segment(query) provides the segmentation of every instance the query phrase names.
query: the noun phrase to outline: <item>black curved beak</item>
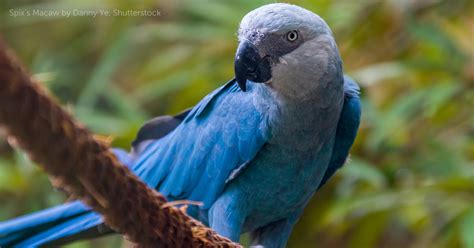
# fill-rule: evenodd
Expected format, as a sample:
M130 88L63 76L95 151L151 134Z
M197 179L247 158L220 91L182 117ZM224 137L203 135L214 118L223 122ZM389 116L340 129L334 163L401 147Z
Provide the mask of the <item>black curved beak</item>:
M236 55L235 60L234 67L236 79L239 86L245 93L246 89L246 84L247 80L258 83L262 83L268 81L271 77L271 69L270 64L269 57L260 57L258 50L251 42L244 40L239 44Z

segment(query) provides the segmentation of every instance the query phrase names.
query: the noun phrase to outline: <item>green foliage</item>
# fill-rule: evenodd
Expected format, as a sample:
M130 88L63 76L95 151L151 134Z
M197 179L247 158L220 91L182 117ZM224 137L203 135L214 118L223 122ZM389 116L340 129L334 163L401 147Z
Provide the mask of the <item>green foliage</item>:
M474 97L473 2L468 0L409 1L379 0L343 1L320 1L297 0L291 1L321 15L333 29L344 61L345 71L359 81L362 87L363 107L363 122L349 163L314 197L292 235L289 247L474 247L474 124ZM177 112L194 104L206 94L232 77L237 25L245 13L269 1L259 0L219 1L215 0L195 1L188 0L136 1L110 0L100 2L63 0L5 0L0 5L0 31L37 78L44 82L63 104L94 132L114 138L113 146L128 147L140 125L149 117ZM31 164L22 152L13 149L5 139L0 139L0 216L2 220L57 204L65 200L64 195L53 190L44 174ZM11 16L11 10L135 9L158 9L161 15L156 17L67 17ZM78 242L69 247L119 247L122 239L116 235L98 240Z

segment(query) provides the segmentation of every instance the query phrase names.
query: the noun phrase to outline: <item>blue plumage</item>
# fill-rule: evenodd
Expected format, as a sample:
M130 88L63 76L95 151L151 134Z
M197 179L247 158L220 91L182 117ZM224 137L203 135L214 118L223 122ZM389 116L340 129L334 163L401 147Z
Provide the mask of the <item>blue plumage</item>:
M189 206L188 214L208 225L221 234L237 241L243 232L251 232L252 243L269 247L284 247L293 227L310 198L344 163L357 133L361 112L358 86L351 78L343 77L341 60L330 31L322 19L313 13L298 7L286 4L269 4L249 13L242 21L239 32L240 42L235 64L236 78L208 95L193 108L176 116L159 117L146 124L138 134L130 154L115 148L115 155L146 183L161 192L170 200L184 199L202 202L202 206ZM35 246L45 244L57 244L79 238L92 237L111 232L102 224L100 216L78 202L74 202L0 224L0 246ZM287 39L286 31L292 33L291 40Z
M184 199L203 201L205 208L209 208L223 188L226 180L230 175L232 171L247 161L252 159L265 142L265 136L268 131L257 128L263 120L263 116L258 113L250 102L252 98L246 94L242 93L234 82L230 82L204 98L187 116L182 123L172 132L161 139L151 142L144 153L134 166L134 172L152 187L154 187L171 199Z

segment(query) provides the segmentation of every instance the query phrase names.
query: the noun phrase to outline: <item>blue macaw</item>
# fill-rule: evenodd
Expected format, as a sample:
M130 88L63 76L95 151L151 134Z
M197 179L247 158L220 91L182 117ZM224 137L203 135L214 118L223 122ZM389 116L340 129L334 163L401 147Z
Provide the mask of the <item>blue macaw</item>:
M190 205L187 209L187 213L234 241L239 241L241 233L250 232L252 245L270 247L284 247L294 226L312 195L344 164L357 133L361 112L358 84L343 75L341 59L334 39L328 26L318 15L295 5L278 3L263 6L248 13L241 22L238 34L239 44L235 59L235 78L208 95L192 108L176 116L159 117L147 123L139 132L130 153L115 149L115 155L146 183L163 194L171 201L184 199L202 202L201 206ZM112 231L103 224L102 217L80 202L76 201L26 216L0 223L0 246L29 247L43 245L56 245L82 238L95 237Z

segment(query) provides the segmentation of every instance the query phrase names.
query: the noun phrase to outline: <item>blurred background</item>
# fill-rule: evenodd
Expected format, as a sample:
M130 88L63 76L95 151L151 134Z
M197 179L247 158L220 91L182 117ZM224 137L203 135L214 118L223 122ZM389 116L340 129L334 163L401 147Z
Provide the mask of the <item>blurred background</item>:
M358 0L318 1L300 0L291 2L315 12L325 19L333 30L344 61L345 72L355 78L362 86L363 120L349 163L313 198L291 236L290 247L474 247L474 81L474 0ZM153 0L129 1L119 0L91 1L54 0L46 1L18 0L0 0L0 32L37 79L43 82L65 107L97 134L112 137L114 146L127 148L142 123L153 116L176 113L197 103L201 98L233 76L233 59L236 47L236 32L240 19L249 11L271 1L257 0L221 1L213 0L191 1ZM64 202L66 196L52 188L46 174L32 164L22 152L10 146L2 133L0 139L0 221ZM159 10L159 16L120 17L116 16L21 16L21 10ZM97 240L74 243L67 247L115 247L126 246L118 234Z

